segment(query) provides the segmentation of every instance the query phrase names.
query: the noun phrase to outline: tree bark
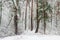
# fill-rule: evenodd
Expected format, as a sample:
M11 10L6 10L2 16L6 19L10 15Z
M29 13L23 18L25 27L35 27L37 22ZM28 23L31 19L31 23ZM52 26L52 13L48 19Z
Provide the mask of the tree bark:
M2 0L0 2L0 23L1 25L1 21L2 13Z
M38 31L39 26L38 15L38 0L36 0L36 4L37 8L36 10L37 14L36 13L37 19L36 17L37 21L37 27L35 33L39 32Z
M37 25L38 25L35 32L36 34L38 32L39 26L40 21L37 21Z
M45 19L47 15L46 11L44 10L44 6L47 0L45 1L43 0L43 10L44 22L44 33L45 35L46 27L46 19Z
M26 0L26 5L25 16L25 29L26 31L27 23L27 10L28 0Z
M17 24L18 20L18 15L17 17L18 11L18 0L16 0L16 4L14 4L15 13L14 17L14 21L15 31L16 36L18 33L18 22Z
M33 0L30 1L32 1L31 4L31 32L33 29Z
M58 7L56 15L56 28L58 24L57 23L57 15L59 15L59 10L60 2L57 2L57 7Z
M15 34L19 33L18 32L18 27L17 24L18 26L17 21L18 17L17 19L17 14L15 14L14 19L15 30Z
M45 35L46 27L46 19L45 21L46 14L44 10L44 33Z

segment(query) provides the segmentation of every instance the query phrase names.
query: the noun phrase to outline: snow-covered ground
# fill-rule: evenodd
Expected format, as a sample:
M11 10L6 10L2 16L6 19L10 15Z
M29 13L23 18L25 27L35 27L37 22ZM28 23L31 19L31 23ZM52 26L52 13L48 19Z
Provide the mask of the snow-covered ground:
M2 39L0 39L1 40L60 40L60 36L58 36L52 35L54 36L50 35L18 35L16 36L6 37Z
M32 31L33 32L29 31L30 32L26 31L21 35L11 36L0 39L1 40L60 40L60 36L56 35L43 35L36 33L35 33Z

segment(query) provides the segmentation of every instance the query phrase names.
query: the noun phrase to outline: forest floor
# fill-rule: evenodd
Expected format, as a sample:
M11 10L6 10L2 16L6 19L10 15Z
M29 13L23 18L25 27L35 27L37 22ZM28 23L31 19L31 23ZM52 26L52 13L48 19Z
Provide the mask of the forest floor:
M33 31L29 31L28 34L26 30L23 34L19 35L6 37L1 39L0 40L60 40L60 36L58 35L42 35L37 33L33 33Z

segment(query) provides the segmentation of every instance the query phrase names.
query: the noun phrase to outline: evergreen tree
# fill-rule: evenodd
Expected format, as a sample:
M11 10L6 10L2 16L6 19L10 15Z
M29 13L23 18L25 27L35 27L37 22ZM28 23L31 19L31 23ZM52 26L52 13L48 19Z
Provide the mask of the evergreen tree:
M37 25L40 23L40 20L44 20L44 32L45 34L46 24L47 19L49 19L49 15L48 15L51 11L52 13L52 9L50 5L46 0L46 2L42 0L39 0L38 3L38 18L37 16L38 20L37 18L38 24ZM37 30L36 33L38 32L38 29L35 30ZM40 28L39 27L39 26L36 27Z

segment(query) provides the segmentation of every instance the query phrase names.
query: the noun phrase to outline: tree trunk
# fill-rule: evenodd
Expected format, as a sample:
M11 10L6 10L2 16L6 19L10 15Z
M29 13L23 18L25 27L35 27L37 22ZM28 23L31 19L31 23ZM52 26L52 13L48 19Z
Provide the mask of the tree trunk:
M47 0L44 1L44 0L43 1L43 10L44 22L44 33L45 35L46 27L46 18L47 14L45 10L44 11L44 6Z
M32 1L31 4L31 32L33 29L33 0L30 1Z
M37 25L38 25L36 29L35 33L37 33L39 28L39 24L40 22L38 20Z
M60 2L57 2L57 7L58 7L56 15L56 28L58 24L57 23L57 15L59 15L59 10Z
M26 31L27 23L27 10L28 0L26 0L26 5L25 16L25 29Z
M17 24L18 26L17 21L18 17L17 19L17 14L15 14L14 19L15 30L15 34L19 33L18 32L18 29L17 26L18 28Z
M44 19L44 33L45 35L46 27L46 23Z
M44 10L44 33L45 35L46 27L46 19L45 21L46 14Z
M38 31L39 26L38 17L38 0L36 0L36 4L37 8L36 10L37 14L36 13L37 19L37 27L35 33L39 32Z
M16 4L14 4L15 13L14 17L14 21L15 31L16 36L18 33L18 25L17 20L18 22L18 15L17 17L18 11L18 4L19 0L16 0Z
M1 25L1 21L2 13L2 0L0 2L0 23Z
M52 26L52 12L51 14L51 28Z

